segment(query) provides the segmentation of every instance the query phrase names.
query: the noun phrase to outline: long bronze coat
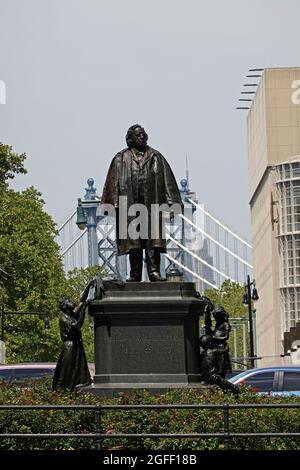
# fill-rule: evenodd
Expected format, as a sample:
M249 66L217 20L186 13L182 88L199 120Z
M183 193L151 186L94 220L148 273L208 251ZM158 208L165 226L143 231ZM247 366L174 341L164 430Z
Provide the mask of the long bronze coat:
M163 253L166 249L166 241L162 235L162 230L160 230L159 238L151 239L151 205L156 204L160 205L165 204L171 205L176 203L182 205L181 195L171 168L161 153L151 147L147 146L140 168L142 169L145 180L144 189L144 198L143 203L147 208L149 216L149 237L145 242L140 238L136 240L130 238L122 239L119 238L119 233L118 216L117 219L117 235L118 255L127 254L132 249L140 248L146 245L149 248L159 248ZM139 202L138 191L139 165L134 164L135 155L131 149L127 148L118 153L112 160L107 176L103 191L102 199L102 203L113 205L118 211L119 207L119 196L127 196L127 202L128 208L132 205ZM127 226L134 218L127 216Z

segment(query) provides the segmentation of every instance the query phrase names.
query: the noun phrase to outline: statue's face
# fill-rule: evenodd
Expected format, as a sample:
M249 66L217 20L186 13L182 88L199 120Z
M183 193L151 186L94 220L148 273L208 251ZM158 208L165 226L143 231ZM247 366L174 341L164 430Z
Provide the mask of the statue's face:
M76 306L75 302L74 302L70 299L68 299L65 304L66 308L69 310L73 310Z
M147 135L144 130L143 128L139 127L135 129L134 130L132 137L132 143L133 147L139 150L144 150L146 146L147 140Z

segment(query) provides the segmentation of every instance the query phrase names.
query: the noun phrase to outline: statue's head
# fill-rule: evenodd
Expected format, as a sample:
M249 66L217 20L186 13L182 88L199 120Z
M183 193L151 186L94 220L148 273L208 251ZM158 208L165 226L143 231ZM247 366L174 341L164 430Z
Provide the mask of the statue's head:
M69 297L65 296L59 300L59 306L60 310L64 311L65 312L73 311L73 310L76 306L75 302L72 301Z
M144 151L146 147L148 136L144 129L141 125L137 124L135 124L128 129L126 136L126 141L129 148L134 148L138 150Z
M214 309L213 314L214 318L216 322L221 323L227 321L228 321L229 316L228 314L222 306L219 305Z

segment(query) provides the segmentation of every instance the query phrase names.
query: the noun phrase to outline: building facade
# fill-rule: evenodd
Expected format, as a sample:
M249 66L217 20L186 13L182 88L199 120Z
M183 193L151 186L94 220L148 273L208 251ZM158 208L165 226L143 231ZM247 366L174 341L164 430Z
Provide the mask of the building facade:
M256 305L257 315L257 355L263 357L258 366L286 363L284 347L284 333L293 328L300 319L300 68L296 68L273 68L264 70L247 118L249 185L252 231L253 259L253 270L260 298Z

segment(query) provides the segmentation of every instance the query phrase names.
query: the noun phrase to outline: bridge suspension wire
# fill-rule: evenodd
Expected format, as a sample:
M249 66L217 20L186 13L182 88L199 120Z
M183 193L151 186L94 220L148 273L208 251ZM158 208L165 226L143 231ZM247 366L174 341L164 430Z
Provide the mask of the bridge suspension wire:
M75 215L77 211L76 209L63 223L60 227L58 227L57 231L58 229L58 233L59 232L66 226Z
M169 255L165 253L164 255L172 262L173 262L179 266L183 269L199 279L200 280L206 284L217 290L218 289L215 285L211 283L207 280L202 277L185 266L177 260L173 258Z
M191 197L185 197L186 206L191 215L178 214L180 218L176 226L180 232L168 233L168 249L173 257L173 251L177 253L175 259L166 257L183 268L185 280L190 280L193 276L196 282L202 281L213 288L217 288L226 279L230 279L235 282L242 283L242 277L252 270L251 259L251 245L244 240L208 212ZM66 272L80 266L84 266L88 264L89 247L88 230L80 231L76 224L76 210L74 210L58 228L58 242L60 246L60 251ZM99 219L97 229L98 248L102 247L106 250L102 258L99 250L100 262L111 263L111 257L117 257L113 239L105 232L106 222ZM122 276L126 279L127 264L122 260L123 272ZM203 248L199 246L201 236L204 241ZM197 215L203 220L203 224L197 219ZM199 269L200 275L196 266L200 263ZM114 273L114 263L112 269Z
M233 236L234 237L249 248L252 249L252 246L247 242L240 237L234 232L232 231L209 213L198 204L191 199L189 198L186 199L198 209L200 210L207 216L211 219L218 225Z
M75 238L77 239L74 239L72 243L61 253L61 256L63 256L72 248L73 248L76 243L84 236L87 231L87 228L85 228L79 235L79 236Z
M168 238L173 242L179 246L180 248L199 261L217 273L226 279L230 279L231 281L236 282L235 280L231 278L227 275L220 271L216 268L208 263L203 259L194 253L189 250L185 247L179 242L169 235L167 235L167 239ZM192 273L195 274L197 273Z
M242 263L246 265L251 269L254 267L246 261L241 258L236 254L223 245L208 234L202 229L198 226L192 222L186 217L180 213L179 217L180 217L192 226L201 233L207 238L220 247L225 251L235 258L239 260Z

